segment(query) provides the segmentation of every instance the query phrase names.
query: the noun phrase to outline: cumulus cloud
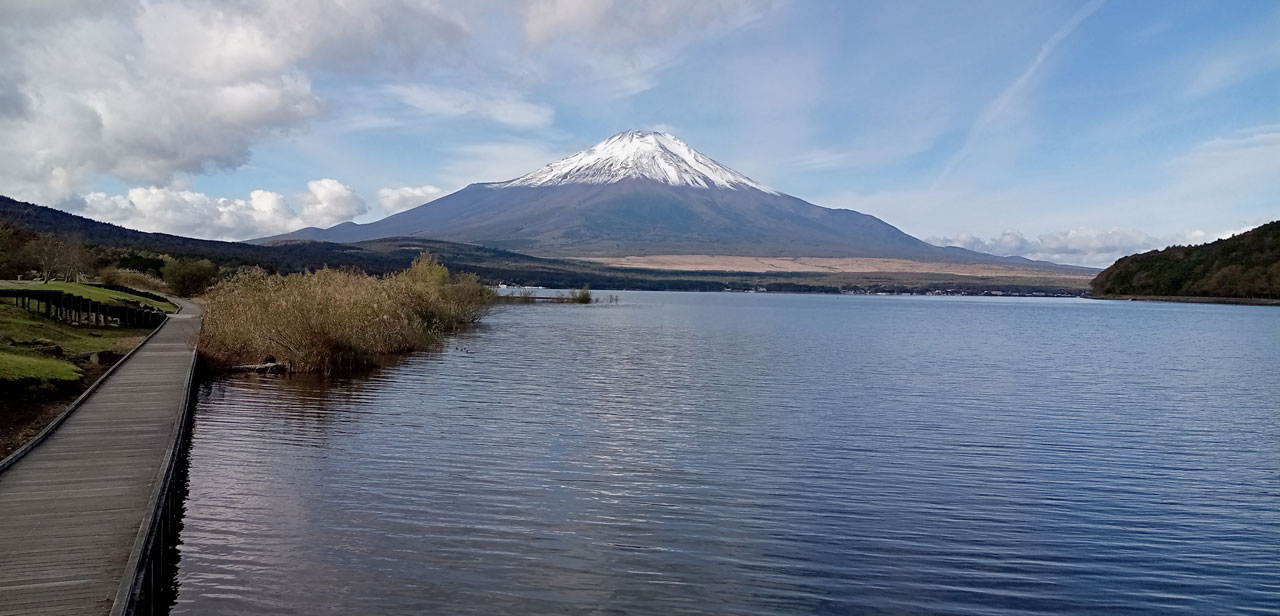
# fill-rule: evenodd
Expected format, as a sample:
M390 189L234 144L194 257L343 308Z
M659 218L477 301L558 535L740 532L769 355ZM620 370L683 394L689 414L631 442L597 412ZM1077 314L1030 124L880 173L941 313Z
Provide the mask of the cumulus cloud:
M445 192L441 188L431 185L426 185L415 187L385 188L380 189L377 194L378 200L385 213L394 214L426 203L442 196Z
M968 249L1003 256L1019 256L1058 263L1099 267L1107 267L1123 256L1167 247L1173 245L1195 245L1229 237L1250 229L1246 228L1214 233L1195 230L1164 237L1158 237L1130 228L1101 229L1085 227L1077 227L1069 230L1042 234L1030 239L1017 231L1009 230L996 237L982 238L967 232L962 232L952 237L932 237L925 240L938 246L957 246Z
M409 0L371 0L362 4L318 0L283 3L228 3L194 0L183 2L19 2L0 5L0 134L0 185L7 194L42 203L57 203L70 197L95 177L110 176L127 183L167 185L177 176L238 167L249 161L252 146L265 138L305 126L324 112L325 105L313 89L312 72L338 72L369 68L384 71L419 60L443 42L455 40L468 30L464 20L446 10Z
M330 178L308 181L308 192L299 194L298 199L302 206L301 217L308 225L326 227L342 222L348 221L355 217L368 212L369 208L361 197L348 186Z
M174 197L184 177L239 168L250 161L255 145L306 129L334 112L354 128L394 126L410 121L473 118L508 128L541 129L555 124L555 108L532 99L530 93L570 73L612 92L636 92L652 86L654 72L679 60L681 48L700 38L757 19L771 0L710 0L698 3L541 0L496 0L472 3L444 3L427 0L277 0L269 2L224 2L216 0L23 0L0 3L0 181L0 193L34 202L72 208L85 205L81 194L103 179L130 185L175 188L164 201L179 206L200 198ZM333 220L359 207L306 202L321 220ZM183 211L222 212L221 206L184 207ZM378 94L389 94L401 106L392 112ZM92 200L102 205L107 196L96 192ZM108 207L124 216L132 209ZM575 94L592 86L576 84Z
M151 232L161 232L206 239L240 240L289 232L305 226L331 226L369 211L363 199L349 187L335 180L326 178L308 183L308 191L297 196L297 206L291 206L281 193L254 189L247 199L216 197L194 191L168 187L141 187L130 189L125 195L110 195L100 192L88 193L74 203L80 214L94 219L112 222L130 228Z

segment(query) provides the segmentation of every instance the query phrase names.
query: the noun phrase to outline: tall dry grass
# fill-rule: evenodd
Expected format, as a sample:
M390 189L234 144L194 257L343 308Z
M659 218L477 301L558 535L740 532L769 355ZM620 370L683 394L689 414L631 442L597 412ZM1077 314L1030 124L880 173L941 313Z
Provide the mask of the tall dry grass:
M260 269L247 269L213 287L204 296L204 320L200 338L201 352L215 364L230 365L262 362L270 357L295 372L337 372L368 366L380 356L425 348L445 334L482 317L494 301L494 292L481 284L474 275L453 275L427 257L420 257L406 271L387 277L375 277L356 272L328 269L305 274L271 275Z
M99 270L100 281L106 284L112 284L121 285L133 288L163 293L167 291L167 287L161 279L139 271L108 266Z

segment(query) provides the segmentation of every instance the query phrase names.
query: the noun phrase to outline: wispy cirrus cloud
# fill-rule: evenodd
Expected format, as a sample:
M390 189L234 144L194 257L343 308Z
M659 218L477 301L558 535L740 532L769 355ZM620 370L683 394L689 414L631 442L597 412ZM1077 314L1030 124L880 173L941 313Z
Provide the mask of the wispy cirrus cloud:
M492 121L506 126L518 128L542 128L552 125L556 113L552 107L527 101L522 96L509 91L472 92L460 88L423 84L396 84L386 86L385 91L423 115L444 118L456 118L473 117Z
M1182 94L1187 97L1195 98L1210 95L1262 74L1280 71L1280 36L1275 35L1280 29L1280 10L1276 10L1272 15L1247 32L1232 37L1204 55L1187 73L1189 77Z
M948 177L978 143L989 136L995 126L1005 121L1008 115L1019 115L1017 107L1047 60L1053 53L1080 25L1103 5L1106 0L1091 0L1078 10L1042 44L1030 63L1020 75L987 104L969 129L962 145L943 167L934 181L935 186Z

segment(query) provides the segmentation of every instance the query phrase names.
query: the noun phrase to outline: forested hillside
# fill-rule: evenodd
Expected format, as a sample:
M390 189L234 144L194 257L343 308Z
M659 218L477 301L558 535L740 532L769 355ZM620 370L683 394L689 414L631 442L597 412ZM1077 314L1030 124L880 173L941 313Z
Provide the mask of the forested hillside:
M1275 221L1233 237L1198 246L1175 246L1160 250L1124 257L1098 275L1091 283L1094 296L1134 295L1141 296L1249 298L1271 299L1280 298L1280 221Z
M407 266L419 252L414 251L403 254L375 252L348 245L317 242L301 242L278 246L259 246L235 242L202 240L161 233L140 232L61 211L0 196L0 221L6 221L25 231L75 237L89 245L102 260L142 271L157 270L162 264L159 255L168 255L177 258L204 258L223 266L257 265L272 271L293 272L327 265L333 267L350 266L374 273L397 271Z

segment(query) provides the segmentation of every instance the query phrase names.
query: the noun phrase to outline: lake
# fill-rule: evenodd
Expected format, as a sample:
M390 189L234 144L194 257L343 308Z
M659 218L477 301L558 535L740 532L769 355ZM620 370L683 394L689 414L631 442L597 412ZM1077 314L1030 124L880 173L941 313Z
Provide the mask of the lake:
M1275 614L1280 608L1280 309L1257 307L1050 299L625 292L616 305L500 305L476 330L359 378L239 376L202 384L196 407L175 614L1099 614Z

